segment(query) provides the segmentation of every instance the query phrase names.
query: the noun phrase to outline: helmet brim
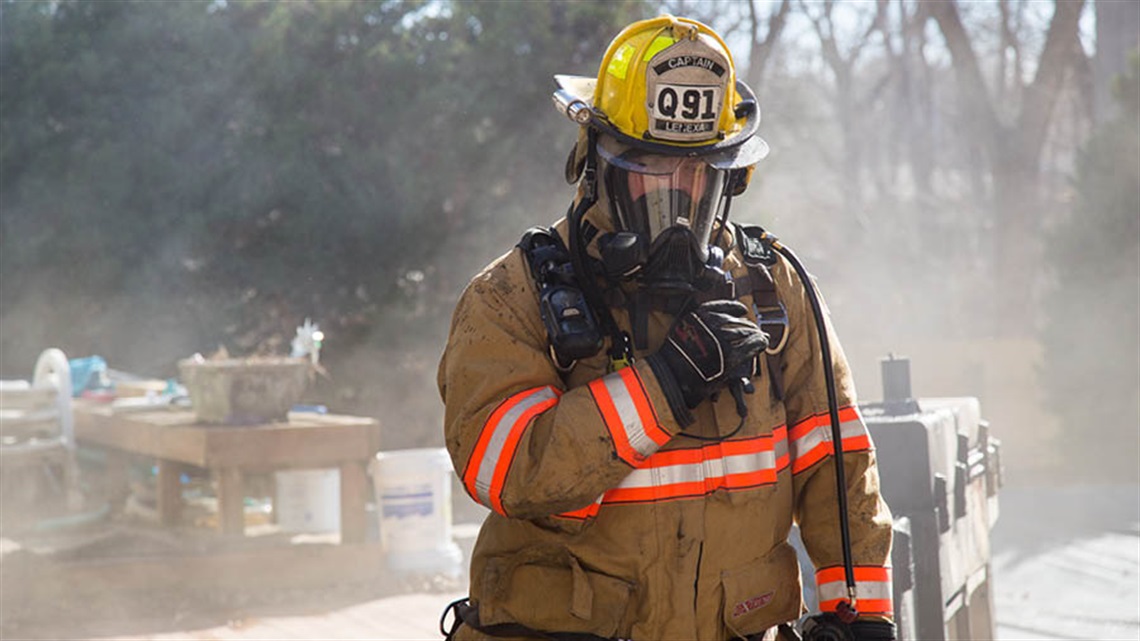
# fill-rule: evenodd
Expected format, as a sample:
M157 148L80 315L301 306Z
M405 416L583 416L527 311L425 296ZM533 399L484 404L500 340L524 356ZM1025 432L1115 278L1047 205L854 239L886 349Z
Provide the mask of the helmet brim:
M593 98L597 84L597 79L593 77L578 76L561 74L555 74L553 77L559 89L566 91L579 100L589 105L593 105Z
M739 144L706 154L703 159L711 166L718 169L736 169L751 166L762 160L768 155L770 150L767 142L757 135L753 135Z
M590 106L591 117L586 125L591 126L630 146L666 155L700 156L713 167L719 169L736 169L754 165L769 154L769 145L756 133L761 115L754 94L746 84L738 80L736 86L743 102L751 101L753 106L752 113L748 115L742 132L730 138L705 145L679 146L633 138L623 133L609 123L605 116L592 107L598 79L591 77L555 74L554 78L559 90L566 92L573 99Z

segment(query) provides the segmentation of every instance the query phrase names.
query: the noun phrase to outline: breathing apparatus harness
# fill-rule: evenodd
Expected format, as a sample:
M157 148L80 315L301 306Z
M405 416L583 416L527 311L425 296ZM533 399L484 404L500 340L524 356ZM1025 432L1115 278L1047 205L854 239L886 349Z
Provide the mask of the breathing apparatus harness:
M726 43L704 25L667 15L632 24L611 43L596 79L554 76L560 87L553 96L556 108L586 132L568 161L566 178L572 183L579 179L579 199L567 211L569 235L565 244L552 228L532 228L519 243L535 281L552 359L564 376L581 359L596 355L608 341L609 371L618 371L634 362L634 347L647 350L650 307L678 317L702 301L732 299L751 292L758 325L770 334L765 354L772 397L784 400L781 356L788 333L788 318L768 269L783 254L804 285L820 341L834 453L841 541L848 600L840 603L838 613L810 616L803 632L812 641L851 640L857 612L838 403L827 330L819 296L803 265L794 253L758 227L736 225L736 238L749 274L735 280L723 270L724 255L702 234L697 243L710 245L707 253L698 247L699 262L678 235L660 230L652 237L619 232L596 237L602 260L595 260L586 250L599 231L584 218L598 198L598 132L645 151L677 156L679 147L690 147L690 155L729 153L723 207L718 217L720 233L724 233L733 196L744 191L752 168L767 152L767 144L755 134L760 120L756 95L736 77ZM450 638L463 623L492 636L529 636L540 639L597 640L593 634L536 631L520 624L509 627L480 625L478 608L461 599L446 609L456 613L449 631L441 619L439 630ZM755 361L746 372L733 372L727 382L742 421L730 435L709 438L682 432L678 436L723 441L739 432L749 411L742 394L752 392L750 380L759 369ZM692 114L676 114L678 90L709 102ZM629 308L630 332L620 330L609 309L625 304ZM648 120L633 119L629 110L655 104ZM619 285L636 278L641 286L629 293ZM716 130L715 140L701 133ZM700 60L707 65L690 65L688 60ZM669 60L682 60L683 65L668 65ZM795 636L789 625L781 628Z
M811 641L853 641L854 637L850 627L858 616L856 589L852 557L841 431L838 410L838 401L828 333L820 299L813 280L793 251L779 243L775 237L764 232L759 239L786 258L797 274L805 289L819 337L830 424L832 442L834 450L836 493L845 580L848 600L839 602L836 613L822 613L808 617L804 625L804 639Z
M597 230L584 232L583 215L597 202L596 161L588 151L583 172L583 197L568 210L569 238L566 244L553 228L536 227L527 231L519 243L539 292L540 313L548 335L550 353L560 372L569 372L578 360L595 355L603 348L605 335L610 338L609 365L612 371L631 365L634 357L630 335L619 329L609 310L604 292L598 287L598 277L606 275L584 249ZM769 332L773 342L766 352L771 393L779 400L784 399L780 358L788 336L788 318L768 268L776 263L776 252L785 258L796 272L805 289L819 337L832 440L835 450L835 473L838 514L848 601L841 601L835 613L822 613L808 617L803 625L803 641L853 641L858 611L850 538L841 431L838 413L838 399L825 318L814 282L795 253L758 226L736 225L736 239L749 274L735 281L722 271L729 297L751 292L758 324ZM520 636L561 641L606 641L603 637L585 633L539 631L520 624L482 625L477 610L466 598L450 604L441 617L440 632L451 640L463 623L492 636ZM680 432L685 436L701 440L722 441L734 436L742 427L748 412L742 394L752 393L751 372L731 376L728 387L736 402L740 423L729 435L710 437ZM781 633L793 639L800 635L790 624L780 624ZM720 222L722 230L727 221L732 192L730 188ZM449 627L446 622L449 611L454 617Z
M769 386L775 398L782 399L784 394L780 359L788 334L787 310L776 296L775 285L767 269L775 263L776 252L786 258L803 284L820 342L824 386L827 391L832 444L835 450L837 510L848 601L841 601L837 611L807 617L804 627L804 641L847 641L855 639L850 628L858 614L847 508L846 476L839 423L839 404L831 358L831 348L821 302L813 280L796 254L758 226L736 225L736 239L749 271L747 280L727 281L737 293L752 292L752 302L760 326L773 336L772 346L765 350ZM578 359L594 355L602 348L603 333L610 336L610 368L621 368L633 362L633 352L628 333L620 331L598 286L580 233L583 215L596 201L596 171L591 158L587 153L584 197L567 213L570 229L570 249L562 257L562 269L546 270L547 278L540 277L535 269L537 251L526 250L541 233L532 228L520 245L525 251L539 287L540 306L555 361L563 371L568 371ZM742 421L731 434L721 437L704 437L683 432L685 436L706 440L723 440L734 436L741 428L748 411L741 392L751 393L751 383L746 376L734 376L729 387ZM553 323L556 318L576 319L576 323ZM727 202L721 224L727 219ZM549 231L557 241L557 234Z
M634 361L630 335L620 330L612 318L581 236L583 214L596 202L595 166L587 155L583 198L567 212L570 229L568 248L554 228L535 227L526 232L519 244L539 290L540 310L554 361L560 370L567 373L578 360L592 356L602 349L605 335L610 337L609 361L611 369L621 369ZM784 393L780 379L780 356L787 340L788 320L768 268L776 263L775 253L782 255L796 272L805 289L819 337L832 440L835 450L835 473L838 515L848 600L840 602L836 612L808 616L803 626L803 641L854 641L853 626L859 626L850 536L841 432L838 411L838 399L825 318L814 282L795 253L758 226L736 225L736 239L749 271L748 280L726 281L753 294L753 304L760 326L769 329L775 339L766 353L772 395L781 401ZM476 608L463 598L449 605L440 620L440 631L450 640L463 623L494 636L524 636L565 641L605 641L592 634L537 631L522 625L481 626ZM736 400L741 422L730 435L714 437L680 433L701 440L723 441L739 432L748 413L741 394L752 392L748 376L734 376L728 386ZM793 639L800 636L789 624L780 624L782 633ZM455 613L450 627L445 623L449 612ZM727 202L721 223L727 220Z
M597 161L594 150L597 135L593 127L587 127L587 148L582 177L582 198L568 210L569 248L565 247L555 231L536 228L528 231L519 245L523 249L539 289L540 307L555 362L562 371L569 371L577 360L594 355L603 347L603 333L610 337L609 361L612 371L630 365L634 359L630 335L617 327L598 283L597 272L585 248L589 239L583 239L583 216L597 201ZM776 263L773 251L784 257L794 269L805 289L819 338L835 462L837 505L848 600L840 603L836 614L826 613L809 617L804 636L814 641L851 639L849 627L858 614L852 555L838 401L827 328L819 296L813 280L796 254L759 226L737 225L737 240L749 271L749 283L756 314L762 327L781 334L766 352L772 394L781 401L784 395L778 359L787 338L787 315L767 268ZM749 374L731 378L729 388L735 399L741 423L727 436L709 437L682 433L703 440L724 440L739 432L748 413L741 394L753 392ZM730 184L720 222L722 230L727 221L735 186ZM737 282L716 267L730 296L735 298Z

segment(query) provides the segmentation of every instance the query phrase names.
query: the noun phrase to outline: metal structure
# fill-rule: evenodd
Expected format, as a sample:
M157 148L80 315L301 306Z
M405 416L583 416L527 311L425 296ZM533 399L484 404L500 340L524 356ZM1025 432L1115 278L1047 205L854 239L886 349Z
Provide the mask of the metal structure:
M5 381L0 384L0 457L6 489L28 497L36 494L45 478L64 497L69 508L77 508L81 502L77 481L77 469L72 407L72 383L68 359L61 350L52 348L44 351L37 360L31 385L26 381Z
M882 361L884 401L859 406L875 444L883 495L893 512L895 537L892 558L896 620L900 640L944 641L954 639L995 639L993 608L990 532L998 516L998 491L1001 485L1000 441L991 435L989 424L981 418L979 401L972 397L914 399L910 392L909 360L891 357ZM805 595L809 608L816 609L810 587ZM804 568L812 567L797 540Z

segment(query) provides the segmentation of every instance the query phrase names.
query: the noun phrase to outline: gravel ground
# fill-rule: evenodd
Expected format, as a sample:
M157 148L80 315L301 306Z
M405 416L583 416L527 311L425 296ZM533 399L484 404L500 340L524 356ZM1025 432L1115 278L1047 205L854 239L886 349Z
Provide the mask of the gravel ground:
M998 639L1055 639L1140 640L1140 486L1086 486L1007 488L1001 494L1001 515L993 533L994 596Z
M1140 486L1087 486L1004 488L1001 495L1001 515L993 533L994 597L998 639L1083 639L1140 641ZM445 604L463 594L463 583L422 577L376 585L341 585L322 590L301 590L191 597L177 594L132 595L129 599L106 595L100 602L47 604L56 614L31 621L3 612L0 639L363 639L439 639L438 618ZM474 526L463 526L461 544L468 553Z

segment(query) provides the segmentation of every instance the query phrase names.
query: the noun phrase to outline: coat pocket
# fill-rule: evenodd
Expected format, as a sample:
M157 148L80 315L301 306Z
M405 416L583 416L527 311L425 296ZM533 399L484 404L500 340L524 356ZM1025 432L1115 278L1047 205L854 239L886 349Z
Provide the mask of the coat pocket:
M544 632L586 632L607 638L628 633L627 611L634 585L621 579L583 568L576 558L567 552L559 558L539 560L508 556L489 559L483 581L483 596L479 604L481 622L485 624L516 623Z
M786 543L781 543L765 556L733 570L721 572L724 595L723 618L727 638L744 637L762 632L776 625L797 619L803 611L798 561L794 549Z

